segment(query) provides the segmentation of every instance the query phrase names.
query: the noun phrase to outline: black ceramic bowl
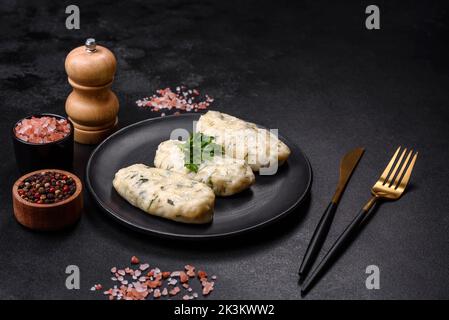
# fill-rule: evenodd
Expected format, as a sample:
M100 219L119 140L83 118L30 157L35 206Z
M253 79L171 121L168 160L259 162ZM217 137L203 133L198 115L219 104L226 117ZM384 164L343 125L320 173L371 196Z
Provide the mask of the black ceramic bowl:
M46 168L52 168L70 170L73 164L74 134L73 124L66 118L58 115L47 113L42 113L44 114L31 115L16 122L13 126L11 131L13 144L18 168L22 174ZM57 141L46 143L33 143L27 142L18 138L15 133L15 128L22 120L31 118L32 117L42 117L45 116L54 117L58 119L66 119L70 125L70 133L65 137Z

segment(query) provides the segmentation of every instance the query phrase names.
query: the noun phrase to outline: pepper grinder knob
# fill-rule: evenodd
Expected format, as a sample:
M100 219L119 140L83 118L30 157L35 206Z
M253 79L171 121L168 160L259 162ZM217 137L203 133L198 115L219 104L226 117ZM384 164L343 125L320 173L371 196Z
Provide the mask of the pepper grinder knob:
M89 38L85 41L85 45L86 51L91 52L95 52L96 50L96 42L94 38Z
M67 98L65 108L68 115L74 126L74 137L76 142L87 144L95 144L100 142L115 130L118 122L117 116L119 108L119 103L115 94L111 91L110 87L113 81L116 69L116 60L114 54L106 48L97 44L94 38L90 38L86 40L84 45L74 49L66 56L65 67L68 77L68 82L74 89Z

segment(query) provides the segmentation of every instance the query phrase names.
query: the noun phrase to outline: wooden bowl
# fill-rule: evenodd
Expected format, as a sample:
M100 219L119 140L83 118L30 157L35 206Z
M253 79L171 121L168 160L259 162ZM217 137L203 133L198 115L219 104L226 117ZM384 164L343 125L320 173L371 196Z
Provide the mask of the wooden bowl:
M34 230L59 230L74 224L81 216L83 206L82 187L82 183L78 177L71 173L63 170L53 169L43 169L26 174L20 178L13 184L12 192L14 215L18 222L24 226ZM20 197L18 193L18 187L22 181L33 175L45 171L56 172L71 177L75 181L76 187L75 193L68 198L60 202L49 204L39 204L30 202Z

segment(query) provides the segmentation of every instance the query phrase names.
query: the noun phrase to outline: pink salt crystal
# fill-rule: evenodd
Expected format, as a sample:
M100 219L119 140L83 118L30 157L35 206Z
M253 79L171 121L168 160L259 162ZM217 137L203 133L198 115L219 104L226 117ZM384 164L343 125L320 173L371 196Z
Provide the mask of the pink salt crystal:
M139 268L141 271L144 271L148 269L149 268L149 264L145 263L146 264L141 264Z
M211 291L213 290L213 286L207 285L209 286L206 286L204 287L202 292L204 296L205 295L208 295L210 292Z
M170 296L174 296L178 294L180 290L180 288L178 287L174 287L173 289L169 291Z
M161 293L159 289L155 289L153 294L154 298L159 298L161 295Z

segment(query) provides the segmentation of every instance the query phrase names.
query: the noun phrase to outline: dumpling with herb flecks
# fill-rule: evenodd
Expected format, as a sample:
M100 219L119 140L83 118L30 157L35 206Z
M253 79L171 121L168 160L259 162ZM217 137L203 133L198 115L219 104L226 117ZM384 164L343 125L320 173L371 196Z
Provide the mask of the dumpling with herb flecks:
M225 154L233 158L245 160L251 167L253 171L267 171L273 174L277 171L278 166L280 166L287 160L290 155L291 151L288 146L284 143L272 132L264 128L260 128L255 124L221 112L215 111L209 111L201 116L196 126L196 131L215 138L214 142L223 147ZM270 168L275 170L266 170Z
M175 140L168 140L159 144L154 161L155 167L174 171L185 174L192 179L204 183L213 189L215 194L219 196L229 196L240 192L250 187L255 182L255 176L251 169L245 161L236 159L220 154L210 153L213 149L205 149L214 140L206 136L200 135L206 142L198 142L198 145L202 147L199 161L186 161L189 157L188 146L193 153L193 146L199 134L197 134L186 142Z
M143 164L135 164L128 167L120 169L115 175L113 182L113 186L118 193L131 204L150 214L164 218L180 222L197 224L210 222L213 217L213 212L215 200L215 196L211 188L204 184L188 178L187 176L173 171L149 167Z

